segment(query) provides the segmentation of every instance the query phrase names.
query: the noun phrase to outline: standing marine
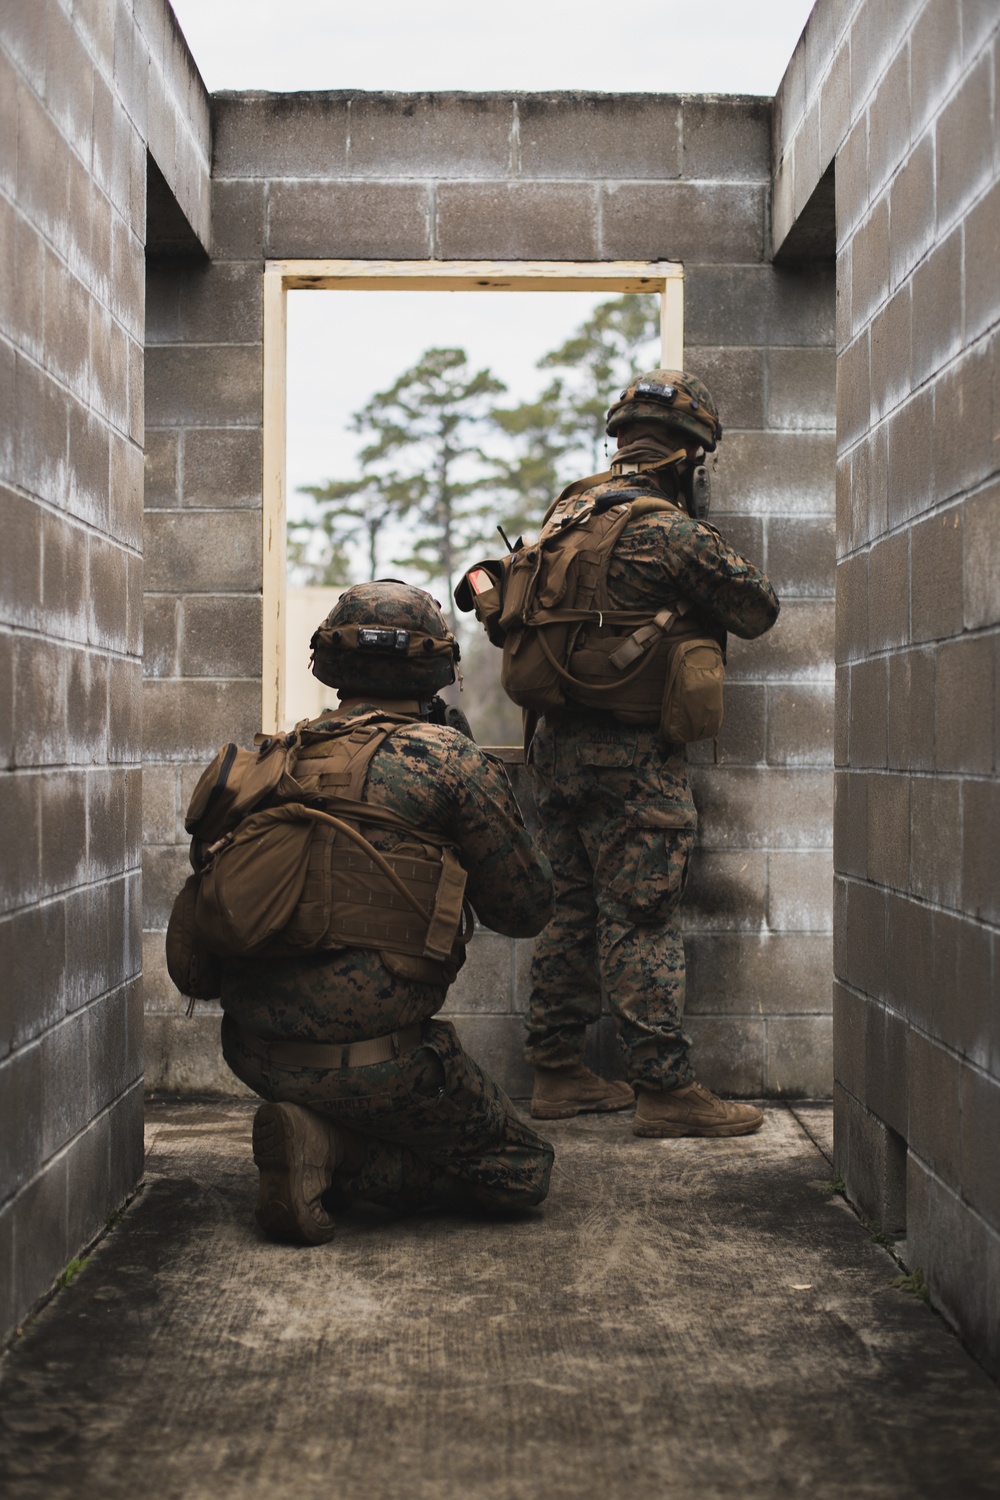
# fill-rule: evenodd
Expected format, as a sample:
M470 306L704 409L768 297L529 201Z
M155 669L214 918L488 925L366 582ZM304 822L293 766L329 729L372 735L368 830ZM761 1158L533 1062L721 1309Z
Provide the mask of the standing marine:
M715 404L702 381L684 372L657 370L635 378L608 412L607 431L618 443L609 471L568 485L550 507L537 541L518 544L508 558L470 570L456 594L460 607L473 608L503 654L501 681L508 695L524 709L527 757L540 823L540 842L554 870L555 915L534 943L525 1055L536 1071L531 1113L543 1120L627 1108L639 1096L634 1129L639 1136L733 1136L758 1130L763 1115L751 1104L724 1101L696 1080L684 1027L685 957L678 916L696 833L697 815L686 767L685 742L715 736L721 724L726 632L751 640L768 630L778 617L779 603L767 576L732 549L707 519L710 487L703 456L715 450L723 432ZM629 1083L600 1078L583 1064L586 1029L601 1016L602 992L607 996L626 1061Z
M196 874L187 884L203 969L186 985L184 956L171 969L187 993L221 992L223 1053L231 1070L264 1100L253 1122L253 1156L259 1171L258 1224L274 1239L317 1244L333 1237L336 1212L357 1198L399 1210L434 1206L498 1211L536 1206L547 1194L553 1149L517 1116L505 1094L463 1049L452 1025L437 1016L461 964L475 917L499 933L520 937L536 935L551 913L551 871L524 829L503 765L446 722L436 691L453 680L460 649L434 601L422 590L389 579L349 588L312 638L312 671L339 692L340 705L284 736L259 737L256 755L228 746L203 778L188 813ZM214 956L219 983L205 978Z

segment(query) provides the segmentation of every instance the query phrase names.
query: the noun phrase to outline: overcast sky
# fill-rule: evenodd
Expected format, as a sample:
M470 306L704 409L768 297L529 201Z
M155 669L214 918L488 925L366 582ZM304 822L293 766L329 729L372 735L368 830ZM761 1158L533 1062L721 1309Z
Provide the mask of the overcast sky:
M814 0L713 0L703 3L614 6L603 0L512 0L488 6L448 0L380 0L367 6L324 0L173 0L176 15L209 90L242 90L555 91L774 94L810 12ZM290 293L288 477L290 507L296 509L295 486L351 475L358 439L346 431L346 418L435 344L464 346L477 366L489 364L519 400L535 394L543 377L534 370L536 359L567 337L599 298L581 294L356 294Z

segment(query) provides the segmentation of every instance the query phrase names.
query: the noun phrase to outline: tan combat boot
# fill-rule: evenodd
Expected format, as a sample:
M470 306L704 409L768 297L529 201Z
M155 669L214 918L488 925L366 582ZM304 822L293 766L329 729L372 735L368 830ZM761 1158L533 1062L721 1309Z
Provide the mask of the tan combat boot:
M722 1100L697 1081L667 1092L639 1086L638 1105L633 1131L634 1135L646 1137L728 1137L748 1134L758 1130L763 1122L763 1114L753 1105Z
M569 1068L536 1068L530 1111L532 1117L551 1120L571 1117L584 1112L605 1112L622 1110L634 1104L634 1093L631 1085L621 1081L604 1080L581 1063Z
M330 1241L336 1225L321 1203L322 1194L331 1186L333 1175L344 1158L346 1147L342 1133L320 1114L299 1105L284 1103L264 1103L256 1112L253 1127L253 1155L260 1174L256 1221L271 1239L316 1245Z

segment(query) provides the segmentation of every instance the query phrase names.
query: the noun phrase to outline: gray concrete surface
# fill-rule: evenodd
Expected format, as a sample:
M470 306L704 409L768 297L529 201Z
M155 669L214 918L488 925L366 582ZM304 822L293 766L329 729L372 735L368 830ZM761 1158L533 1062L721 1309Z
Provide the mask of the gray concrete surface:
M256 1179L248 1147L252 1104L155 1103L148 1109L146 1186L67 1290L61 1290L10 1347L0 1368L0 1489L9 1500L110 1500L145 1492L172 1497L380 1497L579 1500L632 1496L913 1500L926 1496L995 1496L1000 1490L1000 1393L926 1304L889 1286L898 1268L830 1188L831 1109L771 1104L760 1136L722 1142L634 1140L628 1114L552 1125L558 1160L549 1202L536 1216L497 1223L355 1212L330 1246L308 1251L266 1244L251 1221Z

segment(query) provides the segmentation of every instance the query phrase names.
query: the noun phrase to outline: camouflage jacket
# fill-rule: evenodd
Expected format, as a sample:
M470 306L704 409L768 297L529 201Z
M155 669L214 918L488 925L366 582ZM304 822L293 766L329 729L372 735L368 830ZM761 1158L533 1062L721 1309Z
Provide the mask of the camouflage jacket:
M608 590L615 608L634 609L648 605L651 613L681 600L689 600L710 622L744 639L756 638L774 625L779 611L779 601L766 575L728 546L716 530L683 514L661 513L639 516L629 522L616 544L608 572ZM631 473L601 485L602 492L648 490L651 497L663 498L663 494L653 481ZM580 504L595 497L593 489L580 497Z
M527 834L503 765L458 731L416 720L384 742L371 762L363 799L391 810L409 823L443 835L455 843L468 876L466 895L481 923L504 935L535 936L551 916L551 868ZM381 1035L436 1012L444 1002L446 987L406 980L389 973L377 951L353 948L295 958L257 958L226 963L222 991L222 1007L244 1026L269 1039L285 1037L332 1042L359 1040ZM377 848L391 848L399 835L362 824L362 830ZM375 702L337 711L346 718L379 707Z

